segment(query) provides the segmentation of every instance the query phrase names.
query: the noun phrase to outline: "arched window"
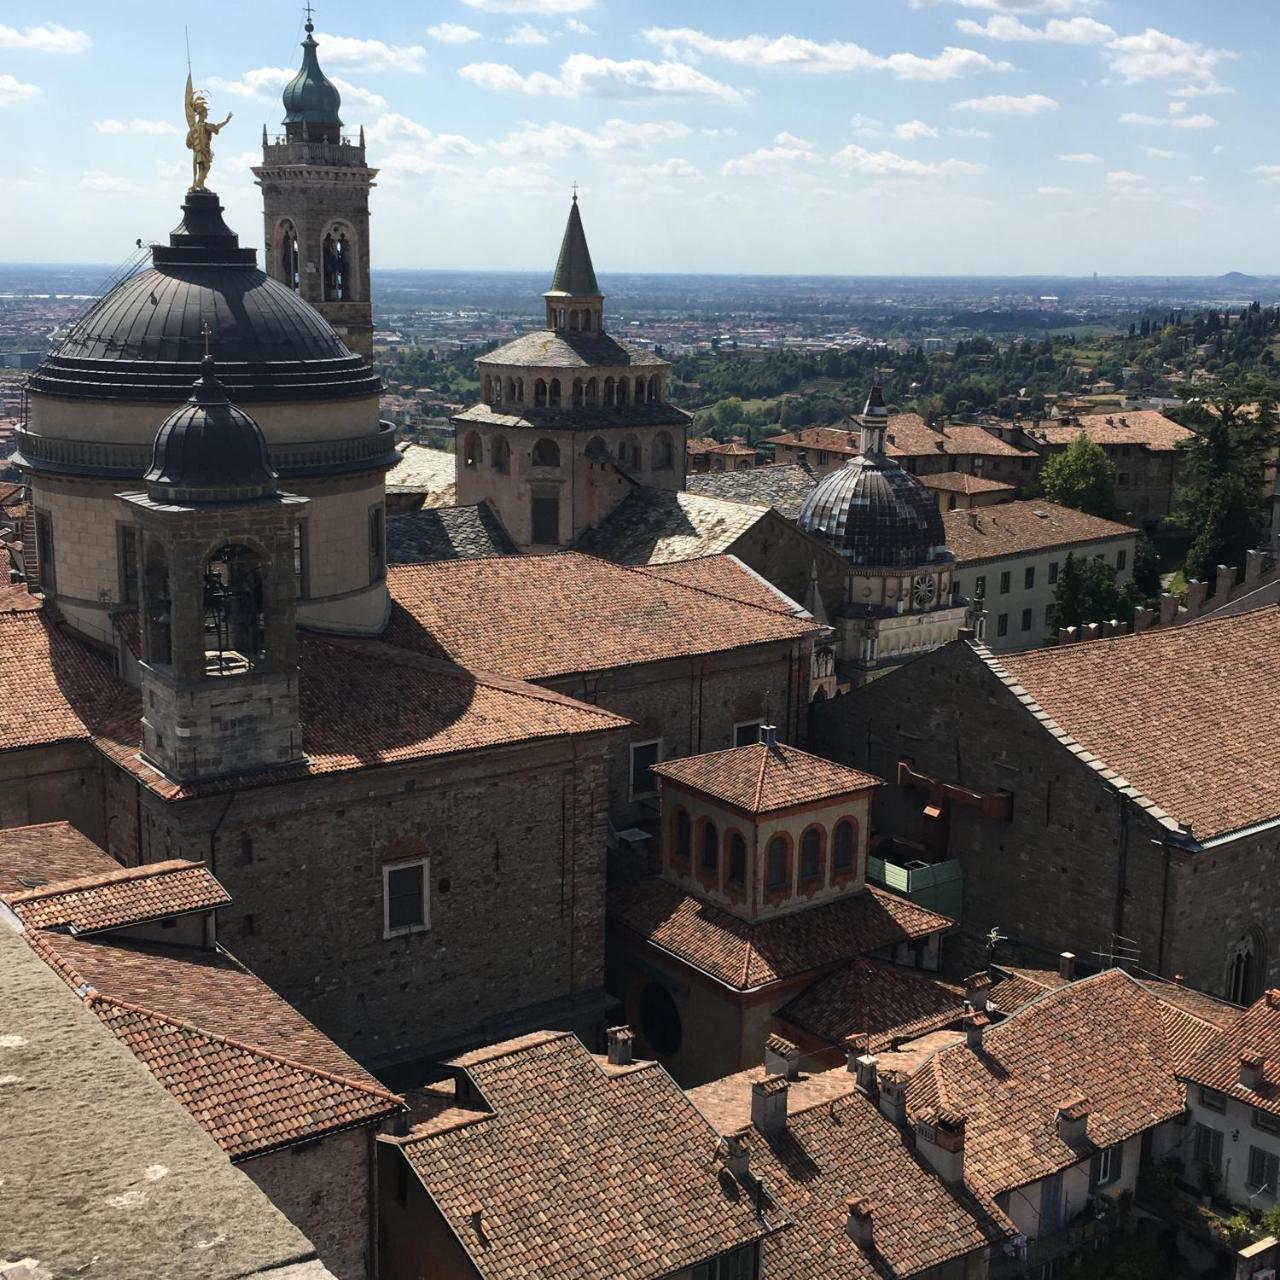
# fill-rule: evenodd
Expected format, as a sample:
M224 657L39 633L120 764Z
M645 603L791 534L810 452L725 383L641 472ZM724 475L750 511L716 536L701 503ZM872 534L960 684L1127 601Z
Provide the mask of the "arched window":
M563 306L559 306L557 314L557 327L563 330L565 328L566 320L566 310Z
M688 812L682 808L676 808L674 818L673 855L676 860L687 864L691 855L691 821Z
M635 391L634 402L638 405L645 403L645 381L643 377L637 376L635 379Z
M576 309L570 311L569 316L569 329L572 333L578 331L580 327L580 312Z
M839 874L846 874L855 870L856 856L856 823L850 819L843 819L837 825L834 832L833 851L833 870Z
M605 406L613 406L616 401L616 385L615 380L611 375L605 378L603 385L604 393L604 400L603 402Z
M727 881L730 887L739 888L745 887L747 851L745 839L738 831L732 831L727 839L728 857Z
M540 378L535 381L534 389L535 403L535 407L545 407L547 403L547 399L548 393L546 381Z
M626 405L628 401L628 392L629 380L625 377L618 379L616 391L616 404L621 407Z
M634 435L626 435L619 445L618 454L620 465L634 471L639 471L642 467L641 445L638 438Z
M585 309L582 313L582 327L584 331L589 332L593 329L592 318L592 314L589 309Z
M584 397L584 392L583 381L579 378L574 378L572 385L572 407L579 408L583 407Z
M668 471L674 469L674 448L671 435L664 431L658 433L654 439L652 449L653 462L652 466L654 471Z
M551 407L560 407L561 403L561 384L559 378L553 378L550 383L549 388L549 403Z
M787 891L790 887L790 875L788 861L788 843L784 836L779 835L772 838L767 846L765 887L769 892Z
M585 447L584 454L590 463L601 465L607 464L610 460L609 450L603 438L597 436L590 439Z
M655 375L651 375L648 382L648 401L654 403L659 400L660 388L659 378Z
M350 260L351 254L350 245L344 228L336 226L325 236L323 244L323 301L350 300Z
M491 447L491 454L492 466L495 471L502 474L508 474L510 470L510 446L504 436L497 436L493 441Z
M167 664L171 662L171 597L167 556L162 543L153 539L148 544L144 570L146 645L146 655L149 662Z
M477 432L471 432L466 436L464 448L464 466L468 468L475 468L481 466L483 459L483 447L481 438Z
M204 642L206 675L224 676L242 673L259 664L265 652L265 631L261 563L258 553L243 544L227 544L215 551L206 562L204 574Z
M536 442L532 455L532 462L535 467L560 467L560 450L558 444L553 440L546 437Z
M799 874L801 882L812 882L821 879L822 868L823 834L819 827L810 827L803 835L801 842Z
M517 392L515 379L508 377L506 380L504 399L509 402L517 402Z
M499 375L494 377L493 382L493 400L495 404L500 404L503 400L503 378Z
M709 819L702 822L700 848L700 871L705 876L714 877L717 871L719 848L719 838L716 824Z
M584 402L587 407L596 407L598 400L598 383L597 378L593 377L587 380L584 391Z
M486 374L483 379L482 390L482 399L487 403L492 403L493 395L492 379L491 375Z
M524 386L523 377L515 379L515 401L523 406L524 403Z
M1227 998L1236 1003L1244 1005L1252 1003L1261 993L1264 978L1267 971L1266 938L1259 928L1250 928L1242 938L1234 944L1230 951L1227 978Z
M296 291L300 285L299 262L299 249L296 229L291 221L284 221L278 230L277 249L277 257L281 280Z

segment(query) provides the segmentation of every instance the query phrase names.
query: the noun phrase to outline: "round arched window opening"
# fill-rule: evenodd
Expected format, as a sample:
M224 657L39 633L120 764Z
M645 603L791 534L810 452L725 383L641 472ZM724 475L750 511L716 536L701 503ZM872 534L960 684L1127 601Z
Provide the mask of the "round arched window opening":
M167 664L171 662L171 597L168 564L164 547L158 540L151 540L147 548L144 572L144 586L146 641L146 657L149 662Z
M299 263L300 259L297 232L292 222L286 221L279 228L278 257L282 279L288 286L296 291L300 286Z
M532 454L532 464L536 467L560 467L560 450L558 444L553 440L546 437L536 442Z
M219 677L241 674L259 665L265 655L265 629L261 558L255 550L241 544L226 544L214 552L206 562L204 576L204 642L206 675Z
M336 225L325 237L322 249L323 277L323 301L350 300L349 274L350 270L350 245L344 228Z
M641 1032L653 1051L662 1056L670 1056L678 1052L683 1038L683 1030L680 1015L673 998L667 990L656 982L650 982L643 989L640 995L638 1007L638 1019Z

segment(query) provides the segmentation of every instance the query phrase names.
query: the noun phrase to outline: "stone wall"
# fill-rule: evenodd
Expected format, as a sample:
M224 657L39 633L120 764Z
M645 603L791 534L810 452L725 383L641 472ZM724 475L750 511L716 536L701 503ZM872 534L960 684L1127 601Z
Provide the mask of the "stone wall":
M106 819L104 811L104 782L100 759L89 743L66 743L0 753L0 829L65 819L96 844L106 846Z

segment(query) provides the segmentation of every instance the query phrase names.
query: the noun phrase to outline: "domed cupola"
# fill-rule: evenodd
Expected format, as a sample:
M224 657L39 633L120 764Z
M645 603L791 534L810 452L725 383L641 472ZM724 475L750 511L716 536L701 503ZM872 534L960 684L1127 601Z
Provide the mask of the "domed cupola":
M313 36L313 25L309 19L305 25L306 37L302 43L303 61L301 68L283 91L283 103L286 113L283 121L288 137L296 136L319 142L337 142L342 125L339 115L341 100L339 91L320 69L317 54L317 43Z
M270 465L265 438L255 419L231 403L215 374L215 360L207 355L188 402L170 414L163 422L154 440L151 466L144 477L152 500L187 503L241 501L270 496L278 492L277 474Z
M922 483L884 453L885 426L888 416L879 387L873 388L862 416L862 453L840 469L827 475L810 494L797 518L800 527L831 546L854 565L878 568L910 568L952 562L945 544L945 529L936 499Z

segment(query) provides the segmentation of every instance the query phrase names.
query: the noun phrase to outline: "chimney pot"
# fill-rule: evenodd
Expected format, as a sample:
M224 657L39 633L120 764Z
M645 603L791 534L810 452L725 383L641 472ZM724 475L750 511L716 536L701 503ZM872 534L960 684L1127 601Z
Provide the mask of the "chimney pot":
M1256 1090L1262 1084L1266 1062L1265 1055L1257 1051L1246 1051L1240 1055L1238 1073L1238 1082L1247 1089Z
M900 1125L904 1123L906 1118L905 1094L908 1078L905 1073L895 1068L890 1068L883 1071L878 1071L879 1105L881 1112L890 1122Z
M858 1086L865 1093L872 1098L876 1097L878 1090L878 1060L876 1056L871 1054L862 1054L851 1060L852 1067L856 1074Z
M1273 1009L1280 1009L1280 988L1274 988L1266 990L1264 998L1267 1007Z
M965 992L965 1001L973 1011L986 1013L992 982L990 972L983 970L970 975L964 980Z
M1073 981L1076 976L1076 954L1066 951L1059 954L1058 970L1059 976L1067 982Z
M1082 1094L1077 1094L1062 1102L1058 1109L1058 1131L1060 1139L1067 1144L1073 1144L1083 1141L1087 1136L1087 1125L1090 1112L1089 1103Z
M873 1240L872 1207L869 1201L864 1197L851 1195L846 1198L846 1231L849 1237L864 1250L870 1248Z
M795 1044L776 1034L771 1034L766 1041L764 1057L764 1069L768 1075L785 1077L789 1082L799 1078L800 1050Z
M775 725L769 724L762 724L759 728L759 742L764 745L771 748L776 748L777 744L777 730Z
M752 1124L761 1134L772 1135L784 1132L787 1128L788 1082L784 1076L770 1075L752 1085L751 1114Z
M948 1108L942 1108L929 1119L919 1119L916 1126L917 1149L946 1184L955 1185L964 1180L965 1117Z
M975 1012L966 1015L963 1021L967 1044L971 1050L978 1051L982 1047L985 1030L991 1020L985 1012Z
M629 1026L621 1025L607 1029L608 1063L614 1066L624 1066L631 1065L633 1061L633 1046L634 1036Z
M724 1139L725 1166L729 1173L739 1181L745 1179L749 1171L750 1159L750 1145L745 1136L739 1133Z

